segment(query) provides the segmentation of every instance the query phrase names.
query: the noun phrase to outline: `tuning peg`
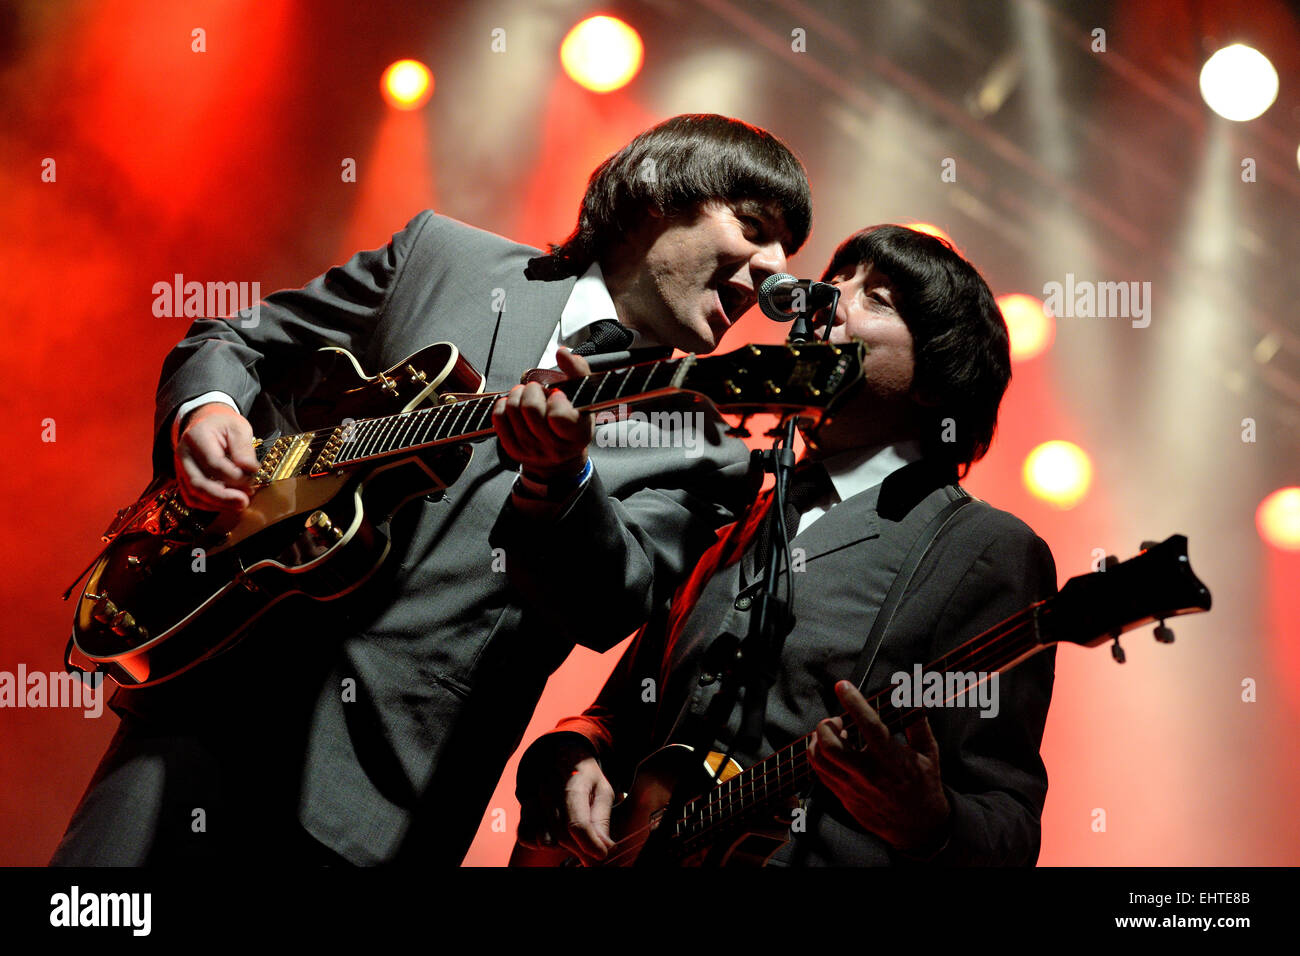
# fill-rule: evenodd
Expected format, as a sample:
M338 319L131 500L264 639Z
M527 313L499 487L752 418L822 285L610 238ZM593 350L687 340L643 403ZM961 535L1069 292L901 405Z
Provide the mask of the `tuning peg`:
M1113 657L1117 663L1123 664L1126 660L1126 656L1124 651L1119 642L1119 635L1116 634L1112 636L1114 642L1111 649Z
M1162 643L1173 643L1175 639L1174 632L1166 626L1163 617L1153 632L1155 639Z
M1145 540L1140 544L1140 551L1146 551L1154 548L1160 543L1155 541Z
M1104 571L1111 569L1120 563L1118 558L1114 555L1107 555L1103 557L1101 570Z

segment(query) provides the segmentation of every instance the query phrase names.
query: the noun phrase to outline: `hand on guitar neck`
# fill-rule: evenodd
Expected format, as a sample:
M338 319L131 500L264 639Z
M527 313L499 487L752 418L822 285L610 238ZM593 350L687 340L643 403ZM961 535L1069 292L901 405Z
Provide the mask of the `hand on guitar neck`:
M201 406L188 415L175 445L174 468L183 499L190 507L216 511L243 510L250 502L251 476L258 471L259 465L253 450L253 431L249 422L231 407L221 402L213 402Z
M863 742L859 748L850 745L844 717L837 716L820 721L809 748L809 759L816 775L860 825L904 853L931 857L945 846L951 811L941 780L938 745L926 718L906 726L907 745L895 741L885 724L854 685L840 680L834 689Z
M592 439L593 426L590 414L578 412L565 394L557 389L549 391L536 379L517 385L495 403L492 415L493 426L503 449L511 458L521 463L525 477L544 484L548 482L578 475L585 467L588 455L587 448ZM557 355L558 379L585 377L592 373L585 359L562 349Z

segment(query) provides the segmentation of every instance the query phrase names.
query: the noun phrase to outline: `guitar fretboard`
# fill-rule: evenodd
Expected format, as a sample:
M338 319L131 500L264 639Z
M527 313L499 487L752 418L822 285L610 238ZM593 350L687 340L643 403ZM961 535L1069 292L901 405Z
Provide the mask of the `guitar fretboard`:
M423 447L484 438L491 435L491 411L504 392L464 398L439 406L357 421L344 426L344 447L334 460L334 464L348 464ZM689 364L687 359L663 359L560 382L556 387L581 411L593 411L680 388Z
M492 409L504 392L457 399L446 404L394 415L355 421L343 427L343 445L332 461L336 467L429 446L488 437L493 433L491 421ZM684 379L694 357L666 359L595 374L558 383L555 387L564 393L579 410L592 411L682 388Z
M805 791L814 776L809 755L814 735L808 734L683 805L673 821L674 851L684 858L713 845L721 836L754 815L780 808L787 801ZM1024 610L927 665L926 672L991 674L1009 669L1045 647L1038 632L1049 616L1052 598ZM890 700L895 687L891 684L867 698L892 734L921 719L924 712L921 707L895 707ZM862 736L850 716L842 715L849 747L861 747ZM984 680L966 686L968 694Z

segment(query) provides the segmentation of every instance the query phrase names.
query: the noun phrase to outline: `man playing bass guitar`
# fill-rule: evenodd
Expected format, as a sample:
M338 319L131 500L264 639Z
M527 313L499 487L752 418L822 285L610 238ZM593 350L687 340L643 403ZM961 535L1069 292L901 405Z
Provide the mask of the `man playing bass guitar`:
M830 340L866 340L865 386L819 431L808 436L808 452L791 482L785 514L796 565L789 575L794 625L782 647L757 748L734 755L745 765L816 731L808 755L818 783L777 827L781 834L756 854L780 865L1034 864L1047 779L1039 751L1053 683L1054 650L1038 653L994 683L990 706L934 707L904 734L891 734L854 684L874 692L1057 590L1053 558L1046 544L1016 517L964 496L957 478L989 449L1010 370L1007 330L992 295L975 268L941 240L895 225L863 230L839 246L823 277L841 289ZM586 863L627 863L637 835L611 831L615 788L627 790L642 759L666 744L687 741L725 752L741 725L742 705L732 700L716 715L724 665L712 647L720 634L745 635L755 581L779 549L764 543L757 514L747 515L722 537L678 593L671 611L641 631L592 705L535 742L521 761L517 791L523 810L518 836L523 847L562 847ZM877 648L865 646L879 611L913 548L946 513L948 521L905 586ZM720 829L706 861L743 846L736 833ZM725 802L705 820L708 827L730 811Z

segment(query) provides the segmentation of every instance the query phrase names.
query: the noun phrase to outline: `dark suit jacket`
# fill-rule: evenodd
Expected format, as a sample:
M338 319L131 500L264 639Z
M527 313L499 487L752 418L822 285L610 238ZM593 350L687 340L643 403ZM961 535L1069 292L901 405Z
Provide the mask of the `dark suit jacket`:
M197 725L210 737L234 732L232 723L242 713L249 749L275 745L294 773L283 785L302 825L317 840L353 863L368 864L408 857L457 864L468 847L504 765L517 745L547 678L577 642L603 651L634 631L752 491L746 479L747 449L718 430L716 413L704 408L709 424L699 455L658 447L592 449L595 476L567 515L542 540L530 529L511 531L520 516L502 513L517 469L493 441L479 446L468 469L441 500L412 502L393 524L394 548L383 573L349 598L276 616L233 652L158 688L119 693L116 706L157 730ZM337 346L351 350L372 375L434 341L452 341L486 378L487 391L508 390L540 357L576 280L542 282L525 277L525 263L539 251L424 211L381 250L361 253L300 289L274 293L262 304L258 324L245 329L240 321L198 320L165 361L157 396L157 466L170 470L169 426L179 405L212 389L227 392L251 419L287 368L312 347ZM505 574L495 572L489 534L500 519L508 568L516 548L545 548L558 582L549 600L559 605L580 588L588 595L585 616L561 636L547 607L524 611Z
M806 569L792 574L796 626L784 645L779 676L769 697L762 753L742 755L757 759L812 731L819 720L843 711L833 693L834 682L851 677L877 610L909 548L934 513L954 494L953 477L919 462L899 470L881 484L835 506L795 538L791 546L803 549ZM999 714L982 718L974 708L941 708L927 711L940 748L942 777L953 809L953 837L935 862L959 864L1033 864L1039 851L1039 820L1048 782L1039 749L1052 688L1054 654L1049 648L1000 677ZM929 662L1056 589L1054 562L1045 543L1015 517L977 500L960 509L911 581L864 686L868 694L890 685L891 675ZM742 574L754 581L751 552L742 561L720 570L708 583L675 645L666 651L662 633L643 632L630 647L596 701L583 715L561 723L554 738L539 740L521 767L521 778L567 731L582 734L595 748L607 776L623 787L644 755L679 736L685 714L702 710L717 686L699 687L700 656L719 633L745 635L749 612L736 609ZM808 825L772 861L794 865L885 865L910 862L873 835L862 831L829 792L818 788L808 804ZM660 688L657 707L645 703L646 678ZM734 733L740 721L736 707L727 730Z

